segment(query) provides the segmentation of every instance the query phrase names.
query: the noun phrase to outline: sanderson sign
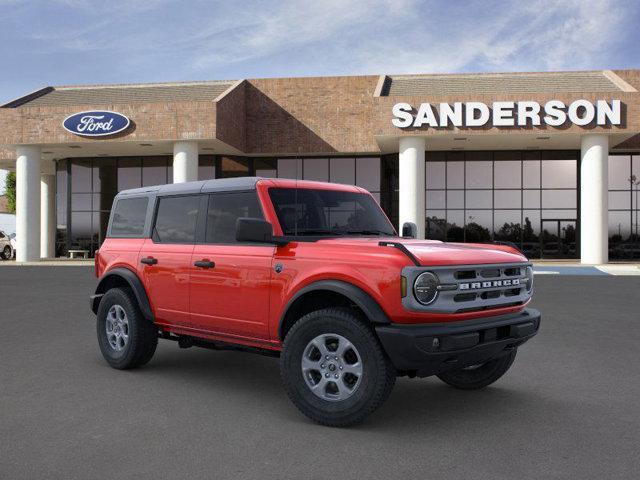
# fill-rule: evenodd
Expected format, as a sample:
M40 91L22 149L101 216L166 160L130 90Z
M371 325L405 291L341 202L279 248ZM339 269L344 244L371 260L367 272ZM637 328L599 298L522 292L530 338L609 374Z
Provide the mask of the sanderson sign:
M416 112L410 103L398 103L393 106L393 125L400 128L425 126L435 128L460 127L481 127L488 125L495 127L521 127L546 125L556 127L562 126L568 121L574 125L585 126L594 123L598 125L621 125L621 100L599 100L594 103L587 100L576 100L568 105L558 100L550 100L543 105L534 101L497 101L492 103L491 107L481 102L472 102L440 103L437 109L429 103L421 103Z
M74 134L87 137L93 137L114 135L127 129L130 124L129 118L117 112L107 111L87 111L74 114L66 118L63 122L63 127L68 131Z

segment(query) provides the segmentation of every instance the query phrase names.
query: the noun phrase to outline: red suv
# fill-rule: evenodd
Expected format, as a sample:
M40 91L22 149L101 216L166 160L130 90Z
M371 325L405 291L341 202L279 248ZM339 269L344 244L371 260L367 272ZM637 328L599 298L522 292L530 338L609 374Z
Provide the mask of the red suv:
M238 178L185 183L123 191L115 198L106 239L95 258L96 275L101 279L90 304L97 317L97 334L102 355L111 366L120 370L144 365L153 357L159 338L176 341L182 347L241 350L279 356L282 381L293 403L309 418L326 425L345 426L362 420L386 400L398 376L422 377L434 375L456 388L477 389L493 383L511 367L518 347L538 332L540 313L526 307L533 290L532 266L514 247L495 245L451 244L413 239L414 224L404 225L405 237L401 239L373 197L362 188L335 184L276 179Z

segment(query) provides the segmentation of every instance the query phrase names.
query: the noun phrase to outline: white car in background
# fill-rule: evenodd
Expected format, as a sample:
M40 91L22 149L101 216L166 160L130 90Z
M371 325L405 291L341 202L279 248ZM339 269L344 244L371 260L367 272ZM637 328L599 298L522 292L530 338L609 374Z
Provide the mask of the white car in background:
M14 257L15 251L15 234L8 234L5 232L0 230L0 258L3 260L8 260Z

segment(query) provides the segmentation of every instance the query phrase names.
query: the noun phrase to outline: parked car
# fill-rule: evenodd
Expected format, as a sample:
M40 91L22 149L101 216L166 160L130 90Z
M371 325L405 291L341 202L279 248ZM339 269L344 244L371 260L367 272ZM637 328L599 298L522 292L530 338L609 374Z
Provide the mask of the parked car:
M16 255L17 247L16 233L12 233L10 234L9 235L10 240L13 250L13 256L15 259Z
M502 245L460 245L398 237L393 227L371 194L360 187L279 179L240 178L194 182L124 191L116 195L106 237L95 258L96 275L100 280L90 305L96 316L99 348L108 364L117 369L137 368L152 360L159 338L178 342L181 348L196 346L219 350L242 350L280 357L280 371L285 390L301 412L321 424L344 427L363 420L388 398L397 376L424 377L434 375L457 389L483 389L503 376L512 365L519 347L539 331L540 312L526 307L533 292L533 267L515 248ZM412 236L416 226L407 223L402 230Z
M14 248L11 236L5 232L0 230L0 258L3 260L8 260L14 257Z

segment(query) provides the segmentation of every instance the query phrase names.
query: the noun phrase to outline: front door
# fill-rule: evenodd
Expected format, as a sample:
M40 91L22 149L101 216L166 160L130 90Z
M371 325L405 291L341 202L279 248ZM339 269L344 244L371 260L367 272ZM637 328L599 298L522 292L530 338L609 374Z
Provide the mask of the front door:
M235 227L237 218L264 218L255 191L218 193L209 195L204 241L195 246L191 259L190 282L190 299L191 320L193 327L233 339L237 338L269 340L268 318L269 308L269 294L272 264L275 247L271 245L242 244L235 241Z
M541 231L540 238L541 258L554 259L568 259L577 257L576 239L577 227L577 219L541 219Z
M158 323L173 325L188 325L190 320L189 311L189 276L194 245L199 205L201 196L197 195L183 195L159 198L152 238L145 241L139 255L140 266L151 305Z

